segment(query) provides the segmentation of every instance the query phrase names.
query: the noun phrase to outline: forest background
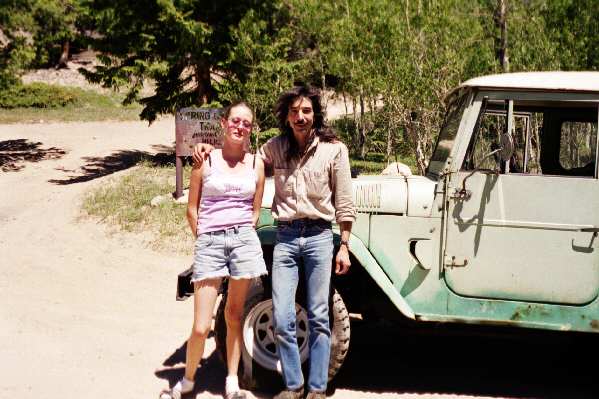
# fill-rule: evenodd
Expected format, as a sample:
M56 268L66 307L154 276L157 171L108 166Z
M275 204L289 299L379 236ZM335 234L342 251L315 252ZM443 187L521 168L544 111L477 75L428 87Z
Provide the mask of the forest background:
M97 52L100 63L95 70L80 70L89 81L122 92L124 104L139 103L142 107L140 118L152 122L161 114L173 114L177 108L189 106L222 106L236 99L244 98L256 109L258 122L253 142L256 146L278 133L272 110L278 94L297 83L310 83L344 103L346 116L333 122L350 149L353 158L364 161L387 161L399 158L423 174L445 111L444 97L450 89L469 78L490 73L539 70L599 70L599 0L250 0L244 1L214 0L2 0L0 7L0 107L16 106L26 93L41 93L21 83L20 76L30 69L65 66L72 52L90 50ZM51 106L51 101L44 99L37 106ZM147 85L156 88L148 94Z

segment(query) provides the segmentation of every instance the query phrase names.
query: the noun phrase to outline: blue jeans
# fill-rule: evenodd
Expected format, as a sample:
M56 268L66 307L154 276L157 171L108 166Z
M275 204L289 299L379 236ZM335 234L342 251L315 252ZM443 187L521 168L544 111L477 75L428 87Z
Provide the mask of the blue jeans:
M307 224L302 220L297 220L287 225L278 225L277 242L274 249L272 273L272 288L276 344L281 362L284 381L287 389L298 389L304 385L299 352L296 335L296 322L295 299L298 282L298 266L300 259L303 259L305 272L309 337L309 369L308 390L324 392L327 386L330 355L329 298L333 248L333 235L329 224Z

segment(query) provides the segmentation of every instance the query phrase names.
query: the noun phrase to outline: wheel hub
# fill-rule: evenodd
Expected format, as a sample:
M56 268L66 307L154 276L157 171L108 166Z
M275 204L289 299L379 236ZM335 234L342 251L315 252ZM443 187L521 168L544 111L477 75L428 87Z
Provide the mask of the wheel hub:
M274 324L272 300L270 299L261 302L254 306L245 318L243 326L243 337L244 345L249 355L261 366L270 370L281 372L281 367L277 350L274 328ZM308 357L308 337L309 333L308 328L307 312L304 308L296 303L296 333L301 362L303 363Z

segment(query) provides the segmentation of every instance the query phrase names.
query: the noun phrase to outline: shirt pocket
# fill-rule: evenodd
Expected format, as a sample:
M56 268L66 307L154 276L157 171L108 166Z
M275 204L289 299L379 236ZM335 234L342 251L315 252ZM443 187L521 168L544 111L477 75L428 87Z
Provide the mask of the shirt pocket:
M282 196L287 197L292 195L293 190L294 180L291 169L275 168L274 173L275 191L278 196Z
M329 174L325 171L321 171L307 170L304 175L306 185L307 193L308 198L321 200L327 197L331 192L329 184Z

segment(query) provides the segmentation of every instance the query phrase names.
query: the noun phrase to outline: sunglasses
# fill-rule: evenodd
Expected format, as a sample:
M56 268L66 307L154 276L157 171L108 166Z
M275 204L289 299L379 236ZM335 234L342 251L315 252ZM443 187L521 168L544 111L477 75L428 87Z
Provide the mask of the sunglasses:
M228 119L229 125L233 127L238 126L241 122L242 127L248 129L249 129L254 125L250 121L235 117L235 118Z

